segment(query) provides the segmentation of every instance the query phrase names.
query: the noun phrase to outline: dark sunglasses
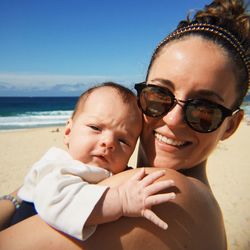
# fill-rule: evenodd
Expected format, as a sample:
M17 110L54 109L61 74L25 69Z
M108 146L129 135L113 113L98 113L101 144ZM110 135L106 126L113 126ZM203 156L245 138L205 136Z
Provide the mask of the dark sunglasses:
M203 133L207 133L215 131L222 123L226 117L231 116L240 109L231 110L219 104L209 101L205 99L189 99L185 101L181 100L177 100L172 92L167 88L142 82L134 85L138 95L138 102L141 109L144 114L148 116L156 118L166 114L173 109L176 104L181 105L184 111L184 118L189 127L198 132Z

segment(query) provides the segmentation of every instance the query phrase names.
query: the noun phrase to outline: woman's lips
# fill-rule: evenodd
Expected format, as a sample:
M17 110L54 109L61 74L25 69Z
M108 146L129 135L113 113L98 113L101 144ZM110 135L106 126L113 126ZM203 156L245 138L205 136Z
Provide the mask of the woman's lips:
M177 140L172 138L169 138L157 132L154 132L155 137L158 141L166 144L169 145L176 147L182 147L187 145L191 143L191 142L181 140Z

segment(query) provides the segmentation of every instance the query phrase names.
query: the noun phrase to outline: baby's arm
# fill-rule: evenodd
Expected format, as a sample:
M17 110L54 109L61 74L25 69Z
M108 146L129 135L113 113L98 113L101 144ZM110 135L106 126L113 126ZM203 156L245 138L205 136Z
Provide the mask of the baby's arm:
M80 165L81 166L65 167L59 170L55 170L48 174L38 183L36 187L34 201L35 207L40 217L51 226L80 240L85 240L94 233L96 226L92 224L87 227L86 225L86 221L95 206L108 188L108 187L89 183L81 178L81 176L88 175L88 180L92 174L92 178L103 172L90 171L94 168L88 168L87 164L86 166Z
M166 194L162 195L153 195L173 184L166 181L155 184L152 183L165 173L161 172L145 177L145 173L142 169L141 174L137 174L126 182L118 187L110 189L106 186L90 184L82 179L95 183L107 177L104 169L97 168L94 170L79 162L72 162L64 157L58 157L54 149L51 153L46 155L45 160L41 161L31 172L29 176L32 177L28 183L27 188L25 188L23 194L32 194L29 201L34 202L38 214L50 225L70 235L83 240L90 236L95 230L95 225L115 220L123 216L143 216L166 229L166 224L162 221L150 210L151 206L164 202L170 199L173 195ZM51 154L61 160L51 163Z
M94 184L90 184L87 182L96 183L108 177L110 173L104 169L94 167L90 167L78 161L73 160L69 154L62 150L56 148L52 148L36 163L32 167L26 177L23 185L19 192L19 197L24 200L29 202L33 202L36 210L40 217L51 226L72 236L79 239L83 239L95 231L95 226L89 227L84 227L86 221L96 204L100 199L108 187Z
M40 216L49 224L57 229L62 231L81 240L85 240L93 234L97 224L101 224L119 219L121 216L140 217L144 217L151 221L162 228L166 229L168 225L164 222L151 211L151 206L163 203L174 198L175 194L171 193L157 194L160 191L169 187L173 186L173 181L167 180L154 182L164 175L165 171L160 170L146 176L144 169L135 174L127 181L119 186L110 188L106 186L91 184L83 181L77 174L83 171L83 166L79 166L78 171L75 165L74 169L66 168L60 171L53 171L40 181L36 188L35 206ZM94 171L93 176L98 175ZM76 175L72 175L73 171Z
M174 182L171 180L167 180L155 182L157 180L161 177L165 175L165 171L162 170L151 173L148 175L145 174L145 170L141 169L138 173L134 174L129 180L122 184L118 186L109 188L100 200L96 205L93 211L87 221L86 225L100 224L116 220L122 216L135 217L144 217L163 229L167 229L167 224L158 217L151 209L152 206L166 202L175 198L175 194L173 192L169 193L165 193L159 194L159 192L174 185Z

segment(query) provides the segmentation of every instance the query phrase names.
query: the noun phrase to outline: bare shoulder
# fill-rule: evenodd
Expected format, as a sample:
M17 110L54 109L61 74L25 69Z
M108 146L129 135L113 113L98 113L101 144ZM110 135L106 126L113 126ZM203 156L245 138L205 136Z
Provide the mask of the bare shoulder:
M176 184L175 191L177 195L176 199L161 205L154 207L155 212L164 220L168 223L169 228L165 231L155 226L143 218L130 218L124 217L115 222L99 225L95 233L86 242L80 242L60 233L47 225L38 216L34 216L5 230L0 233L0 250L13 249L41 249L61 250L65 249L78 250L80 249L87 250L101 249L106 250L139 250L137 249L150 250L154 249L161 250L177 250L181 249L200 250L223 250L227 248L226 245L225 235L221 212L213 195L207 187L197 180L185 176L173 170L166 170L165 178L174 180ZM118 174L104 181L103 184L113 186L125 181L138 170L135 169ZM147 172L156 171L156 168L148 168ZM32 231L33 237L30 237Z
M194 250L207 249L219 250L226 249L226 240L222 215L219 207L211 191L202 183L196 179L187 177L173 170L166 169L166 174L164 178L174 180L176 184L174 190L177 195L176 199L172 201L155 207L154 210L160 217L168 223L169 227L166 231L158 228L143 218L122 218L118 221L98 226L97 232L87 243L88 246L93 246L98 238L102 238L107 249L155 249L159 250L164 249L190 249ZM134 169L122 173L106 180L103 184L112 185L116 185L128 179L132 175L139 169ZM157 168L146 168L147 172L157 171ZM104 239L103 235L106 235L107 240ZM113 244L109 245L109 241Z

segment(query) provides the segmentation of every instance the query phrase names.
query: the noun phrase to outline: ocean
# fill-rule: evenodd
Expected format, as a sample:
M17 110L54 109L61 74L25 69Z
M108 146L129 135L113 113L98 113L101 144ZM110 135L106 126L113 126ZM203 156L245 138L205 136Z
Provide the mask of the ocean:
M41 127L55 126L60 125L64 125L73 112L78 97L0 97L0 131L22 129Z
M64 125L73 112L78 97L0 97L0 131L4 131L22 129L55 126ZM245 111L247 117L250 118L250 94L245 99L245 105L242 106Z

